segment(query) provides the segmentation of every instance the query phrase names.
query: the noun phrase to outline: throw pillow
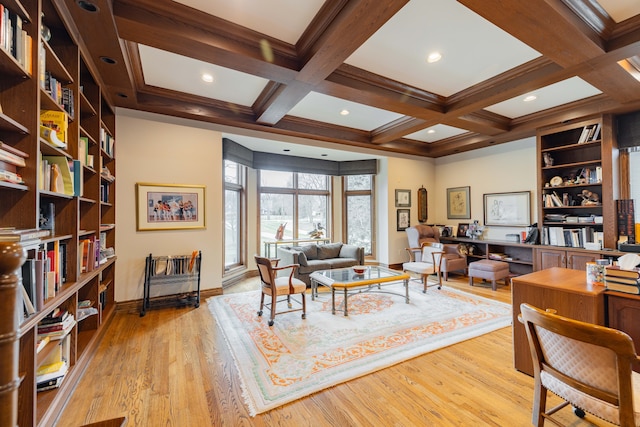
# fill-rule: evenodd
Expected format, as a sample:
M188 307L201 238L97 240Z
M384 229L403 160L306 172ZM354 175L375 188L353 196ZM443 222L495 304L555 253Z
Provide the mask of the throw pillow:
M330 244L318 245L318 259L327 259L338 258L340 253L340 249L342 248L342 243L332 243Z
M304 254L306 258L305 260L311 260L318 259L318 252L317 245L313 244L311 245L295 246L291 249L299 251Z
M298 264L300 264L300 266L308 266L307 258L304 252L300 251L298 253Z

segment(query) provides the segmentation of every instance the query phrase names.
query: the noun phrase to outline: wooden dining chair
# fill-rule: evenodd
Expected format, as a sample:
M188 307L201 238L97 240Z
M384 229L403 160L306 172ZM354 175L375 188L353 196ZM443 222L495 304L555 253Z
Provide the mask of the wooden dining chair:
M523 303L521 307L520 321L524 324L533 358L535 386L532 416L532 423L536 426L544 426L545 419L562 426L552 415L571 403L577 416L584 417L586 412L614 424L628 427L640 425L640 375L632 371L632 364L639 359L636 354L633 341L627 334L621 331L560 316ZM551 409L546 408L547 391L551 391L565 401Z
M260 307L257 315L262 316L264 306L267 305L270 309L270 315L269 326L273 326L276 315L297 311L302 311L302 319L306 319L306 302L305 297L306 287L306 283L292 276L299 265L294 264L278 267L279 259L271 259L255 255L255 259L259 273L262 287ZM291 296L299 293L301 297L300 308L293 309L292 301L296 302ZM286 299L288 310L284 311L276 311L278 302L283 302ZM291 270L288 275L278 277L278 272L289 269ZM265 305L265 295L270 296L270 302ZM281 297L279 301L277 297Z
M420 247L406 248L410 258L409 262L403 263L403 271L411 275L414 274L420 276L423 284L423 292L426 293L428 286L437 286L440 290L442 286L442 261L444 257L444 247L442 243L430 242L423 242ZM437 282L433 285L428 285L428 279L430 275L436 275Z

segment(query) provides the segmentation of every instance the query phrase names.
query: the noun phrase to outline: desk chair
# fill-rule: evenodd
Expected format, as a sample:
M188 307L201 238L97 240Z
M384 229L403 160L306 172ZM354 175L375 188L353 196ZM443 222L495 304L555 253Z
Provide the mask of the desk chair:
M634 343L628 335L620 331L563 317L522 303L520 321L524 324L533 358L535 385L532 420L534 426L543 426L546 419L560 426L561 424L550 416L570 403L578 417L584 417L587 412L614 424L628 427L640 425L640 375L632 371L632 363L639 359L635 352ZM547 390L562 398L566 401L551 409L546 408Z
M279 259L272 259L256 256L255 258L261 281L262 287L260 307L257 315L262 316L265 303L265 294L271 298L270 303L266 304L270 309L270 318L268 325L273 327L275 315L296 311L302 311L302 319L306 319L306 302L305 297L306 287L306 283L293 277L295 270L300 265L294 264L278 267ZM286 296L286 299L289 310L276 312L278 297ZM292 309L291 296L296 294L301 294L301 308ZM289 269L291 270L288 276L277 277L277 272Z

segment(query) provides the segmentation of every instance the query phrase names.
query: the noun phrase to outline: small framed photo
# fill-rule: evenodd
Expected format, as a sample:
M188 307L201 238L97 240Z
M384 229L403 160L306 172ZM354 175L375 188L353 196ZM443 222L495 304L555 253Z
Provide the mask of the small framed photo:
M465 187L447 188L447 215L448 219L471 219L470 206L470 186Z
M205 229L205 185L186 185L164 184L137 183L136 187L137 231L177 230L182 229Z
M400 189L396 189L395 192L395 207L411 207L411 190Z
M458 225L456 237L467 237L467 232L469 228L469 223L459 223Z
M407 228L410 227L410 209L398 209L397 212L397 231L403 231Z

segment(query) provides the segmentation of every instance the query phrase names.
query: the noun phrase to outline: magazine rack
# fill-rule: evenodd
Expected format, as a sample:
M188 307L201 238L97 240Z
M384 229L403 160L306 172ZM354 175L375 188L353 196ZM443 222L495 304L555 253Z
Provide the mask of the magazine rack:
M140 318L146 314L146 310L150 308L152 303L151 290L151 286L158 287L175 288L181 286L189 285L190 291L170 294L164 294L153 298L153 303L159 303L165 305L172 302L176 305L187 305L191 304L198 308L200 304L200 283L201 261L201 251L195 250L189 255L154 256L151 254L146 258L143 305L140 314Z

